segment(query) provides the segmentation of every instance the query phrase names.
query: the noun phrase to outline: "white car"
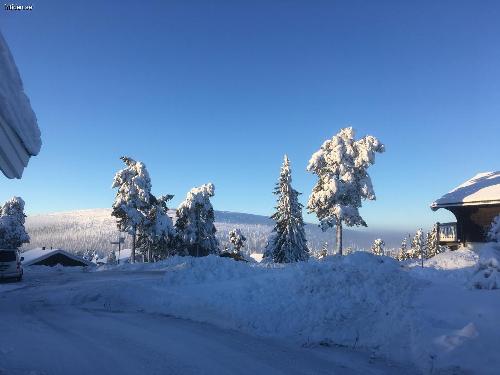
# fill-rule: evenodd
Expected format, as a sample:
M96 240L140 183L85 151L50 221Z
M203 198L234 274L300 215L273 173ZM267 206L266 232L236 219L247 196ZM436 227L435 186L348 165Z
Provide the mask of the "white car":
M9 250L7 249L0 249L0 279L14 278L18 281L21 281L23 274L23 270L21 262L25 259L21 257L18 250L14 249Z

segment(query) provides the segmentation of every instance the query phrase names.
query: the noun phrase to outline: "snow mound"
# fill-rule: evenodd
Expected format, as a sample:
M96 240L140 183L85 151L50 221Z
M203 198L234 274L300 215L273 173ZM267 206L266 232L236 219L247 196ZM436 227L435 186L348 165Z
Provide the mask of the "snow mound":
M425 261L424 262L424 267L430 267L441 270L452 270L461 269L469 267L474 267L477 263L479 257L477 253L467 248L460 248L460 249L453 251L450 250L439 254Z
M477 264L475 272L470 281L470 286L477 289L500 289L500 250L497 244L491 243L482 247L479 253L479 261Z
M412 293L417 283L396 261L385 257L376 257L367 253L356 253L346 257L331 257L323 261L313 261L274 267L246 263L213 256L202 258L174 258L165 262L167 266L164 281L165 293L175 293L175 298L165 296L165 301L171 301L166 309L169 314L212 323L258 335L285 337L304 343L323 342L349 346L360 346L379 350L385 353L408 349L409 343L404 333L409 329L407 317Z

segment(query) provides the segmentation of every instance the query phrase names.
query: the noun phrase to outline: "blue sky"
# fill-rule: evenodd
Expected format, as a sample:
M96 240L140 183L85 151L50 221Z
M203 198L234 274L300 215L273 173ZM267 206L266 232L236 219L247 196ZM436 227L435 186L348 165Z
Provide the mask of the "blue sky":
M270 215L276 201L271 193L285 152L291 159L295 188L303 193L301 202L305 203L316 178L305 170L309 158L322 142L350 123L360 136L373 134L386 144L387 152L379 155L371 173L378 201L365 203L361 212L371 228L412 229L453 218L445 212L432 213L429 203L479 171L498 170L500 155L500 3L493 1L376 1L119 1L42 1L33 1L34 10L28 13L0 11L0 28L10 46L42 130L43 144L40 155L32 159L21 181L1 180L0 201L19 194L27 201L27 212L32 213L111 206L115 192L110 187L114 172L121 167L120 155L127 155L145 162L151 174L154 194L175 193L174 208L191 187L211 181L216 185L215 209Z

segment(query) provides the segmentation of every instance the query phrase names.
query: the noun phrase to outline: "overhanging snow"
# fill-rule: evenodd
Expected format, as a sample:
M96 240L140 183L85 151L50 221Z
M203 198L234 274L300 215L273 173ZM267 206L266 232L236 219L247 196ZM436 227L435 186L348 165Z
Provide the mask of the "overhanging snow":
M30 156L37 155L40 150L41 144L40 131L37 124L36 116L32 109L28 98L24 92L23 85L17 68L6 42L0 32L0 144L0 170L9 178L21 178L24 168L27 166Z
M486 172L478 174L451 191L431 204L431 208L434 210L444 207L461 206L485 204L485 205L494 204L500 204L500 171L494 172Z

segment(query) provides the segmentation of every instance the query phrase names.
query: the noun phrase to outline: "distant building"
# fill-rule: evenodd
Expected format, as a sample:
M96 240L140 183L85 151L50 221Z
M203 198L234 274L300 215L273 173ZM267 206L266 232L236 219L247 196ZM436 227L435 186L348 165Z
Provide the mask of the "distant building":
M79 266L83 267L95 265L93 263L83 258L60 249L53 249L49 250L41 249L35 249L21 253L24 258L23 262L23 266L39 265L50 266L62 265L63 266Z
M494 217L500 214L500 171L492 172L480 173L432 203L431 208L434 211L443 207L453 213L456 218L456 222L439 224L439 242L453 248L457 248L459 244L463 244L477 242L486 242L486 235L490 225Z

